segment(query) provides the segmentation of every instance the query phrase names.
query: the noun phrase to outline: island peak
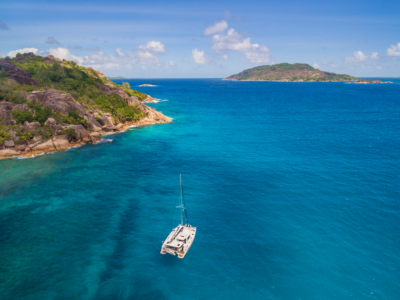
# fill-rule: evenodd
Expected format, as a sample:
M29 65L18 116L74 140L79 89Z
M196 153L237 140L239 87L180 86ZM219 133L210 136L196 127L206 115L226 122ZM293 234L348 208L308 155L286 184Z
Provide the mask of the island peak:
M280 64L260 66L245 70L237 74L228 77L223 80L252 81L262 81L301 82L318 82L341 81L351 81L359 79L350 75L338 74L331 72L322 71L307 64L299 63L292 64L286 63L280 63Z

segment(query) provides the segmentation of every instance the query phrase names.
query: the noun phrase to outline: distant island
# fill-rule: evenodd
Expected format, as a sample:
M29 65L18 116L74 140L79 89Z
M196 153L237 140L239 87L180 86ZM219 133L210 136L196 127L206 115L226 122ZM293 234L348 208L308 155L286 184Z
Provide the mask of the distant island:
M129 78L122 77L118 76L120 77L108 77L108 79L131 79Z
M282 64L266 65L245 70L237 74L228 77L223 80L252 81L269 81L292 82L320 82L343 81L355 81L359 79L349 75L339 74L318 70L307 64L295 63L297 64L281 63Z
M97 143L104 134L122 132L133 126L172 122L172 119L142 103L144 102L154 102L155 99L141 92L131 89L128 82L124 82L120 85L110 81L102 72L80 66L72 61L62 60L51 55L43 57L30 53L22 54L18 53L15 58L8 58L0 59L0 159L18 156L31 157L58 150L63 150L89 143Z
M139 86L146 87L154 87L157 85L147 84L143 84Z
M358 84L369 84L373 83L374 84L379 84L392 83L394 82L388 81L374 80L360 79L355 82L351 82L353 83Z

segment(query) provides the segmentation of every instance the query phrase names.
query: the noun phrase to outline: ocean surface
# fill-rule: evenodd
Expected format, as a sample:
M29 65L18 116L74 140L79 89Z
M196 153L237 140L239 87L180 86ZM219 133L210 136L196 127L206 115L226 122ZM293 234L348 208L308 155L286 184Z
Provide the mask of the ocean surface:
M400 80L390 79L394 84L233 82L216 79L128 80L132 87L158 98L160 102L149 105L175 119L173 123L139 128L121 134L104 136L102 143L33 158L0 161L0 300L125 299L294 299L400 299ZM161 244L180 220L176 206L179 201L179 174L182 173L189 223L198 228L194 244L184 259L160 254ZM138 87L143 83L154 83L157 87Z

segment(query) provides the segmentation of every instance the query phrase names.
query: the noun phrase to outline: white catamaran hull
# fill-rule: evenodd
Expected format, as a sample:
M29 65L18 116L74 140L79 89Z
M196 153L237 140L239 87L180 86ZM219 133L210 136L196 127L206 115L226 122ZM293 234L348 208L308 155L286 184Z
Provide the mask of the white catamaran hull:
M165 255L167 253L173 255L178 255L178 259L179 258L183 259L189 250L193 243L195 238L196 232L196 228L189 225L179 225L172 231L164 242L161 249L160 253Z
M186 209L184 202L182 183L181 177L180 175L180 180L181 200L180 205L176 208L180 208L181 214L181 224L174 228L163 243L161 250L161 254L165 254L168 253L175 256L176 254L180 259L184 258L186 254L189 250L194 241L196 233L196 228L188 224ZM184 212L186 216L186 225L183 225L184 215L183 217Z

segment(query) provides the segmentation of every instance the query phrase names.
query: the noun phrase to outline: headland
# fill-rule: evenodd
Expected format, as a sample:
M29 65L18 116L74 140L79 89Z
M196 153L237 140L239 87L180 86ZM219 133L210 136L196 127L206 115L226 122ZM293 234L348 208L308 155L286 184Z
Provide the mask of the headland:
M101 136L111 132L118 133L124 131L129 127L172 122L170 118L143 103L148 102L154 102L155 99L148 95L132 89L127 82L120 85L110 81L102 72L89 68L78 66L75 62L63 60L50 55L46 57L37 56L32 53L19 54L14 58L0 59L0 159L9 158L19 156L30 157L45 153L76 147L89 143L96 143L101 140Z

